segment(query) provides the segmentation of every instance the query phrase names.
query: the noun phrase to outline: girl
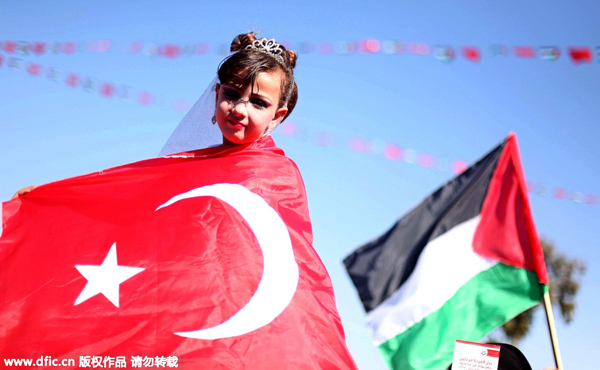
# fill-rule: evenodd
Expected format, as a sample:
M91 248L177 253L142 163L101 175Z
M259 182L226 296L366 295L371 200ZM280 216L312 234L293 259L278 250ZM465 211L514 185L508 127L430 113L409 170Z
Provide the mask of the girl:
M256 40L253 33L239 36L232 44L231 51L235 53L225 60L221 65L218 72L218 77L220 82L217 86L215 119L223 135L223 144L243 144L252 142L270 134L292 111L296 103L298 94L293 74L293 69L296 63L296 54L291 51L287 51L284 46L278 44L273 40L262 39Z
M298 94L293 72L296 62L297 54L272 40L256 39L254 33L236 36L231 46L232 55L224 60L219 66L218 75L211 83L202 96L177 127L159 154L163 155L212 146L233 143L240 144L259 139L263 136L268 136L277 125L290 115L296 103ZM256 90L266 92L258 83L271 86L279 91L272 91L273 96L266 100L258 96L250 96ZM259 127L252 125L240 131L242 123L238 121L242 118L240 114L252 113L252 122L259 118ZM240 141L240 137L231 141L227 137L235 132L245 139ZM246 97L241 96L244 90L250 88ZM218 121L218 128L209 124L210 120L214 125ZM275 79L269 83L265 79ZM226 124L229 118L230 125Z
M176 356L183 368L204 369L357 369L348 351L329 276L312 245L312 233L304 185L297 167L275 144L269 134L293 111L298 94L293 72L297 55L273 40L258 39L251 33L237 36L230 47L233 54L220 63L211 114L204 124L221 131L222 145L165 156L44 185L27 194L27 188L17 193L14 200L2 204L2 228L0 232L0 290L3 294L0 317L10 317L10 328L0 328L5 340L0 342L0 353L112 356L127 354L138 356ZM108 289L93 288L92 280L109 269L95 269L108 263L110 253L119 256L114 270L124 265L136 273L117 285L117 296L108 294ZM177 147L179 134L170 139ZM63 326L86 330L63 330ZM31 270L24 274L22 265Z

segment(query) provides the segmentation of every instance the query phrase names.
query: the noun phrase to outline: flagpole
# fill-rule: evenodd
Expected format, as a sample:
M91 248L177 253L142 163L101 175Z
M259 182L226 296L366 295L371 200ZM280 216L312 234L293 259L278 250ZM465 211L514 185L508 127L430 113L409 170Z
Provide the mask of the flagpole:
M551 340L555 362L556 366L558 370L563 370L562 360L561 358L556 331L554 318L552 308L549 291L548 289L543 296L544 300L544 304Z

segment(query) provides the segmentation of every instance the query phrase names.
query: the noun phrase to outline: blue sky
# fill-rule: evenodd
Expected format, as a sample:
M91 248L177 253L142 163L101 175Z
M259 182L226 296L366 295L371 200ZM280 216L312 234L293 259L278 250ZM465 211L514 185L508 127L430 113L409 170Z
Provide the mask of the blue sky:
M21 55L0 51L3 61L0 70L0 199L7 200L21 188L155 156L185 113L172 108L177 99L194 103L212 78L223 55L217 51L239 33L262 30L264 36L289 43L299 54L296 76L300 94L298 106L286 124L298 131L286 136L282 126L274 135L277 143L299 166L306 184L317 249L332 277L350 348L361 369L385 368L364 327L364 312L340 262L346 254L380 234L427 195L453 176L447 165L458 158L472 164L514 130L518 135L526 176L531 183L547 185L551 195L530 195L539 234L555 241L562 252L586 261L588 268L580 292L575 320L570 326L556 320L564 363L567 368L594 369L592 353L600 324L595 312L600 294L599 206L551 196L555 187L600 196L599 104L600 88L599 27L600 4L593 1L568 2L534 0L526 2L511 0L495 3L469 0L449 1L325 2L247 2L151 1L29 1L3 0L0 4L0 41L78 42L110 39L112 47L106 52L53 53ZM457 55L453 62L442 62L431 54L341 53L300 52L304 45L371 39L453 47ZM543 313L539 311L532 334L519 345L536 370L553 364ZM169 58L148 55L154 44L195 44L205 42L212 47L207 54ZM387 159L382 152L390 144L433 156L441 169ZM64 81L70 73L121 88L128 85L130 96L106 98L95 89L68 86ZM18 58L25 68L32 63L61 71L57 82L7 65L10 58ZM588 46L592 52L591 63L574 64L568 56L568 47ZM540 59L539 47L556 46L562 53L556 62ZM482 53L477 64L461 56L462 46L476 46ZM533 47L538 54L533 59L514 56L514 46ZM369 152L354 151L347 144L356 137L368 144ZM136 101L141 91L151 92L156 98L147 106ZM145 49L137 55L125 52L132 42L141 41ZM491 45L506 45L510 54L492 56Z

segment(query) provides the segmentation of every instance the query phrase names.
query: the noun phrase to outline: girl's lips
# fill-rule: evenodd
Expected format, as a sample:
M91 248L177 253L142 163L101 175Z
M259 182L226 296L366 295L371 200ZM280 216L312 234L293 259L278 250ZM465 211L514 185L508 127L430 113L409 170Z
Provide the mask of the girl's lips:
M241 129L245 127L246 126L241 123L236 121L230 120L228 120L228 122L232 127L237 129Z

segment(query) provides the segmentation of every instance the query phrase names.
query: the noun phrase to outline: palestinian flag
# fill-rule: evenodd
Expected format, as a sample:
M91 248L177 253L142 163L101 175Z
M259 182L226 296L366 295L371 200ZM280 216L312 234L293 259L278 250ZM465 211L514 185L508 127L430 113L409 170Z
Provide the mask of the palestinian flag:
M516 135L510 134L506 140L477 163L436 191L401 219L385 234L358 249L345 259L344 263L366 310L369 330L390 367L394 369L446 369L452 360L455 340L478 341L494 329L540 301L549 283L543 254L532 216Z

